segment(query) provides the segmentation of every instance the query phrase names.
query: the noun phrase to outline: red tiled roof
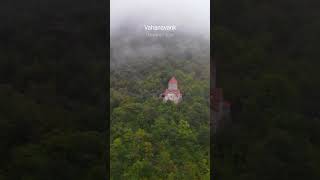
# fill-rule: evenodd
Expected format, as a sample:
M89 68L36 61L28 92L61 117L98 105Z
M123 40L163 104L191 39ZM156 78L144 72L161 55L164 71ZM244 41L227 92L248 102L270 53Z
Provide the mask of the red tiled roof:
M177 81L175 77L173 76L169 81L170 84L177 84Z

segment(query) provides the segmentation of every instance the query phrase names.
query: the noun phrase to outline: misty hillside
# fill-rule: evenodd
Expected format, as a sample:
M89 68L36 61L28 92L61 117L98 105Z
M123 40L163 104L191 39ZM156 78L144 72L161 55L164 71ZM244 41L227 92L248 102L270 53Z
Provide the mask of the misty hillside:
M200 35L180 32L171 32L174 34L173 37L150 37L146 36L146 31L143 30L139 31L122 30L113 34L111 37L111 49L110 53L111 57L111 67L115 64L122 64L128 62L132 63L136 61L157 59L159 60L163 59L164 60L169 58L177 60L188 60L192 59L198 61L204 61L208 62L210 57L210 50L209 39L206 38ZM192 57L198 57L196 59Z
M118 64L122 64L131 61L137 61L156 58L161 59L191 59L193 55L198 57L197 61L205 61L209 59L210 37L210 15L209 0L200 0L196 3L191 0L177 0L173 1L167 0L158 1L138 0L134 2L129 0L111 0L110 16L111 44L111 65ZM146 31L143 25L175 25L176 31ZM147 33L165 35L162 37L149 37ZM170 34L174 36L164 37Z
M1 101L0 116L0 149L1 153L0 170L0 179L11 180L29 179L66 180L74 179L79 180L104 179L107 173L106 126L107 121L106 108L107 65L108 61L106 42L108 29L106 23L108 12L104 0L89 1L85 0L1 0L0 5L0 97ZM215 0L213 9L214 17L214 36L215 58L218 62L217 75L218 83L224 90L224 96L232 101L233 122L215 138L213 159L215 178L223 180L281 180L285 179L296 180L304 179L313 180L320 180L320 136L319 109L320 93L319 57L320 5L318 0L264 0L260 1L254 0L241 1L237 0ZM148 134L140 131L127 138L131 142L142 137L144 142L149 142ZM164 124L165 128L177 130L177 125L168 127L165 121L159 119L156 126L159 133L166 134L159 127ZM164 162L157 167L171 167L167 151L162 154ZM191 107L201 113L203 105ZM194 138L193 134L186 128L188 138ZM149 164L142 162L135 167L141 167ZM152 109L150 109L148 116L154 116ZM189 162L189 169L195 167ZM207 129L202 129L203 134L207 133ZM151 83L148 87L156 87ZM202 89L194 86L194 90Z
M202 24L187 16L192 15L198 20L206 19L207 8L195 10L195 3L191 1L185 1L185 8L176 9L179 0L175 1L151 1L139 0L134 2L142 6L137 7L133 6L131 1L122 0L113 2L117 11L111 11L111 42L110 95L110 119L111 123L110 134L110 170L111 180L140 179L157 179L161 180L174 179L197 179L210 180L210 143L209 108L210 62L209 21ZM179 97L181 91L182 97L176 105L170 101L164 103L160 95L168 88L168 81L173 77L177 78ZM176 25L177 31L146 31L143 25ZM204 6L205 2L201 1L197 5ZM148 34L154 34L162 37L153 37ZM146 16L149 12L155 16ZM193 8L195 11L189 12Z
M209 77L210 71L208 62L198 61L196 56L190 59L177 60L173 59L166 59L161 56L150 60L145 57L145 61L128 62L116 68L111 68L110 77L110 115L111 125L110 130L110 166L111 180L134 179L157 179L161 180L172 179L197 179L210 180L210 162L209 155L210 149L209 138L210 134L209 117L209 86L210 82ZM177 77L178 87L183 94L181 102L174 104L171 102L164 103L160 96L168 86L168 81L173 76Z

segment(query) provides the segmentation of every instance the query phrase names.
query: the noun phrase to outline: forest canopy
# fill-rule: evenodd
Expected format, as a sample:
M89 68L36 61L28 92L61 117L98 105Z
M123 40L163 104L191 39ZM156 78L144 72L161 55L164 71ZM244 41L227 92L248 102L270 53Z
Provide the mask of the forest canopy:
M210 131L209 124L209 70L208 61L185 60L163 59L159 61L158 59L153 60L147 59L148 60L125 64L127 65L111 69L110 94L111 106L110 104L111 111L110 151L111 179L117 180L125 179L210 179L209 142ZM167 87L168 80L174 75L178 82L178 86L183 94L183 100L178 104L169 101L165 104L159 96Z
M1 153L0 170L0 179L18 179L76 180L104 179L107 173L106 126L107 122L106 101L108 73L106 69L108 61L107 32L105 1L69 0L11 0L0 2L0 100L0 149ZM214 0L212 10L214 22L212 23L214 58L217 62L217 77L219 86L223 88L225 97L232 102L232 124L216 135L213 154L215 179L228 180L268 180L299 179L318 180L320 176L320 136L319 109L320 95L319 62L320 2L316 0L259 0ZM111 89L115 101L111 103L115 108L125 101L132 102L128 109L141 110L145 103L153 104L150 110L164 105L154 99L139 101L126 97L127 90L123 89L124 96ZM156 75L161 81L152 82L153 78L149 75L150 80L138 82L156 96L166 83L174 71ZM149 131L135 128L131 131L125 130L130 143L134 138L146 143L140 149L144 151L153 146ZM172 159L171 148L161 153L147 150L165 161L157 161L157 167L166 167L177 162ZM138 160L127 173L136 174L142 168L149 168L148 161ZM179 126L187 127L185 122L189 122L189 127L184 134L190 134L189 128L198 125L190 123L182 112L180 124L169 126L174 129ZM168 119L158 118L156 124L150 124L158 127L158 135L165 134L159 127L168 126ZM197 170L189 173L207 171L194 165L194 157L187 157L191 161L186 167ZM120 139L113 142L113 148L129 149ZM200 99L188 100L195 103L193 109L204 110L197 105L204 102ZM182 70L181 77L201 77L188 74L186 70ZM179 107L166 104L164 111ZM193 92L200 91L204 86L200 87L190 87ZM181 136L193 140L194 133L189 136ZM133 86L136 96L140 90ZM120 82L130 84L137 79L127 82ZM123 113L120 108L117 113ZM136 149L134 144L128 144Z

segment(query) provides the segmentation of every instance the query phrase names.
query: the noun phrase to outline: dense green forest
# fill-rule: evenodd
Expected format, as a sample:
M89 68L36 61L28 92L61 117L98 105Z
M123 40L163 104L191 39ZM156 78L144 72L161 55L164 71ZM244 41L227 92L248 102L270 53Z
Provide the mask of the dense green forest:
M111 69L110 83L111 117L111 136L110 153L111 179L117 180L126 179L210 179L209 144L210 131L209 124L209 72L208 60L200 62L193 59L177 61L170 59L155 60L135 61L119 67ZM174 75L177 79L179 88L183 94L183 100L177 105L170 102L164 103L159 96L167 87L168 80Z
M300 1L296 0L270 1L260 1L250 0L246 1L228 0L214 0L214 20L213 31L214 47L214 57L218 62L218 85L224 89L224 96L232 102L232 123L224 126L214 137L214 170L216 179L241 180L263 180L304 179L315 180L320 178L320 122L319 95L320 87L319 70L320 64L318 46L320 39L319 9L320 5L319 1L312 0Z
M107 33L105 1L39 0L5 0L0 2L0 97L1 101L0 114L0 179L68 180L73 179L106 179L107 136L106 129L107 119L106 110L107 58ZM215 179L228 180L268 180L299 179L318 180L320 176L320 139L319 104L320 98L319 49L320 36L319 11L320 4L318 0L259 0L214 0L213 4L214 24L212 24L214 57L218 63L217 74L219 87L223 87L225 97L232 102L232 123L223 127L215 137L213 160ZM146 146L153 145L148 130L133 129L127 132L129 140L133 138L142 139ZM164 144L165 149L164 153L151 151L153 156L171 159L176 166L176 176L181 167L170 153L171 149ZM141 105L135 108L142 108L144 103L155 103L151 109L161 107L154 98L142 102L131 98L127 100ZM148 161L140 161L125 174L140 172L138 167L148 167ZM191 174L206 171L196 166L192 157L187 157L190 161ZM166 82L173 71L161 75L161 83L154 87L165 86ZM112 149L123 146L123 140L116 142ZM182 112L180 116L186 122L190 122L184 118L190 112ZM159 118L157 127L168 124ZM193 77L181 69L181 76ZM155 161L156 167L163 165L160 161ZM170 105L163 108L180 108ZM152 86L148 88L157 95ZM170 128L179 126L178 122ZM124 94L114 96L122 98ZM189 123L190 127L197 125ZM114 158L118 154L111 154Z

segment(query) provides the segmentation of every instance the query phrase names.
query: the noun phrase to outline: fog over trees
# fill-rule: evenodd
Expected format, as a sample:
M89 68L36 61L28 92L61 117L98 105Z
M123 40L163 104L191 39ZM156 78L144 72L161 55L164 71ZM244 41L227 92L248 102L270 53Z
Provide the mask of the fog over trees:
M184 54L202 54L204 59L209 59L209 49L210 17L209 0L201 0L196 3L190 0L184 1L150 1L140 0L133 3L132 1L124 0L117 1L113 0L111 4L111 64L120 63L127 60L130 61L135 61L139 59L145 59L144 56L150 59L155 58L164 59L168 56L175 56L180 59L182 58ZM147 37L144 25L175 25L178 29L173 32L156 32L163 34L172 33L174 37Z
M192 1L140 1L133 3L129 1L114 1L111 4L111 63L110 85L111 89L111 115L111 147L110 151L111 179L210 179L209 138L209 85L210 81L209 74L210 47L209 36L209 1L201 1L196 3ZM176 105L171 102L164 103L159 96L167 87L168 80L173 76L177 78L179 88L183 94L182 101ZM165 26L177 26L175 31L146 30L144 25ZM149 37L153 33L158 37Z
M105 0L1 0L0 5L0 97L1 101L0 114L0 179L16 180L25 179L67 180L74 179L79 180L106 179L108 150L106 145L108 141L106 105L108 101L106 92L108 52L106 45L107 33ZM316 0L264 0L260 1L254 0L241 1L237 0L214 0L213 44L215 49L214 59L218 62L217 76L219 86L223 88L225 97L232 102L232 123L227 125L216 135L213 154L215 178L223 180L281 180L320 179L320 130L319 97L320 87L319 62L320 2ZM114 141L112 148L132 159L141 158L141 154L152 155L159 158L155 161L154 176L167 175L174 177L183 177L181 169L188 169L187 177L198 177L208 171L206 161L200 161L196 158L205 159L206 147L208 128L197 123L207 119L208 104L205 95L208 90L207 79L209 71L207 64L199 62L208 53L184 53L188 60L181 64L172 60L179 61L179 55L152 61L148 57L147 63L133 63L140 67L131 66L129 72L121 71L122 76L114 75L117 84L111 81L113 87L121 90L120 94L111 89L111 95L115 101L110 102L110 106L117 107L115 117L125 117L132 122L133 131L123 128L127 139ZM163 103L152 97L161 93L172 74L176 73L184 99L179 107ZM162 2L174 5L174 12L184 11L183 6L191 6L183 14L188 26L200 27L199 31L207 29L193 19L193 13L199 3L193 7L185 0L179 4L172 1L161 1L163 7L168 5ZM181 149L174 155L173 141L160 144L156 152L149 132L136 129L144 124L154 129L154 140L160 140L162 135L179 138L179 148L190 142L188 149ZM139 172L149 172L149 161L135 161L124 175L153 176ZM144 1L113 1L117 8L121 9L120 2L127 10L140 6ZM139 16L159 18L153 15L157 8L139 8ZM183 39L189 42L200 42L195 33L191 33ZM117 60L122 60L120 48L114 48L113 52ZM136 121L137 113L142 120L147 120L157 117L156 121L147 123ZM129 18L136 19L135 13L128 13L126 25L133 21ZM149 48L161 55L158 50L165 46L155 45ZM173 112L166 115L153 113L160 108L164 112ZM169 125L170 117L178 117L178 122ZM127 37L117 41L113 41L115 47L119 46ZM188 163L181 165L178 159L188 159ZM177 12L175 17L170 15L169 21L180 18ZM170 14L165 8L161 8L162 15ZM205 39L203 43L206 48L208 43L206 35L201 35ZM197 46L183 42L193 50ZM192 156L191 150L200 152L196 156ZM122 27L113 32L128 31ZM183 41L173 39L172 44ZM128 55L138 51L128 50ZM142 146L133 143L137 141L141 142ZM122 154L113 154L117 159ZM142 45L142 51L149 46ZM175 67L168 70L167 65ZM129 70L121 65L120 69ZM127 33L133 33L132 29Z

